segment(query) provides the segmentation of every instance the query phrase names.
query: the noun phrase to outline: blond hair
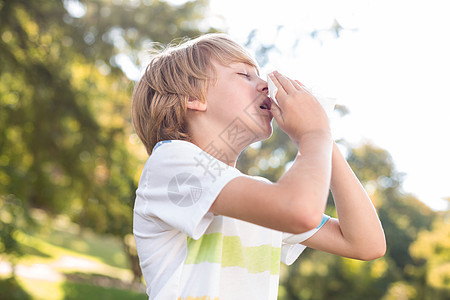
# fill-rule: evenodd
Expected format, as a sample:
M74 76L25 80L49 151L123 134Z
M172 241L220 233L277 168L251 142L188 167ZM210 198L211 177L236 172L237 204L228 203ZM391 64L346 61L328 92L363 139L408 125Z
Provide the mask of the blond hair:
M215 71L211 61L215 60L224 65L232 63L242 62L258 68L257 64L248 52L241 46L223 34L207 34L175 46L169 46L161 52L153 56L142 77L135 87L132 98L132 119L135 131L145 146L149 156L154 147L159 141L172 139L185 140L190 140L186 122L187 103L188 99L198 99L202 102L206 102L206 93L209 82Z

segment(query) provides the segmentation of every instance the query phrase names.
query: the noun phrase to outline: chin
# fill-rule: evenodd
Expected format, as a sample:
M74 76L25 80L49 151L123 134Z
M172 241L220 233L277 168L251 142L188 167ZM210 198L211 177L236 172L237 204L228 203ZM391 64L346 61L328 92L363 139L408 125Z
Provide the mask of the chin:
M260 136L260 138L258 138L258 141L263 141L270 138L272 136L273 132L273 130L272 123L270 122Z

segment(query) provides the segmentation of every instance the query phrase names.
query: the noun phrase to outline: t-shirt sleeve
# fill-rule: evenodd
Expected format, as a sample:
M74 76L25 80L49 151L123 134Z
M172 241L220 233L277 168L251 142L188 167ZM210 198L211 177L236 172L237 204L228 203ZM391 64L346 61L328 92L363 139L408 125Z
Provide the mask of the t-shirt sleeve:
M200 238L211 223L214 216L209 210L211 206L225 185L236 177L243 176L241 172L210 155L192 143L181 141L168 141L155 149L144 167L136 194L135 212L145 219L149 219L160 226L162 230L178 229L194 239Z
M311 237L320 230L320 228L331 218L324 214L321 222L318 227L303 233L299 234L283 233L282 239L281 256L281 261L287 265L291 265L299 256L306 248L306 246L301 244L300 243L306 240Z

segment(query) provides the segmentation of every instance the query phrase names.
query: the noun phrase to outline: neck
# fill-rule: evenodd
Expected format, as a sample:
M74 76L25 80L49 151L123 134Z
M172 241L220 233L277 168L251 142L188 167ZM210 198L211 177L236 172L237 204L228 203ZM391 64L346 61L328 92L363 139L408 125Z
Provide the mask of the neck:
M251 131L244 123L241 119L237 118L235 120L226 126L209 121L201 120L189 124L188 129L191 138L190 142L191 142L199 147L204 151L217 159L230 166L235 167L238 158L241 152L249 145L261 139L261 138Z
M199 147L204 151L215 158L228 165L235 168L239 154L243 151L244 148L240 149L232 146L231 144L224 141L220 135L218 135L213 138L207 138L203 137L200 139L192 136L191 142Z

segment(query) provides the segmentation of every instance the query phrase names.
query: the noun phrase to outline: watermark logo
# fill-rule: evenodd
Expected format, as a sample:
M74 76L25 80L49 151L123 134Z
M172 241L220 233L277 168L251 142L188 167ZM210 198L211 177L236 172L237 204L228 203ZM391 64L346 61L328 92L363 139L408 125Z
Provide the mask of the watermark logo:
M193 157L196 163L196 167L201 167L204 171L203 175L208 175L214 183L218 177L222 176L223 172L228 169L233 162L227 155L231 153L222 147L226 147L237 155L247 146L259 140L258 136L251 128L255 127L253 123L263 129L262 123L264 122L264 118L267 118L256 110L258 98L246 107L243 114L244 118L237 117L230 122L218 135L218 140L213 140L199 153Z
M229 166L230 161L227 155L223 150L216 147L212 141L205 149L197 154L193 159L197 162L196 167L200 166L204 171L203 175L209 175L214 182L216 181L216 177L222 175L222 171L226 170Z
M200 180L195 175L188 173L180 173L175 176L169 181L168 188L168 196L172 203L178 206L183 207L187 207L191 206L197 202L200 198L202 193L202 188Z

